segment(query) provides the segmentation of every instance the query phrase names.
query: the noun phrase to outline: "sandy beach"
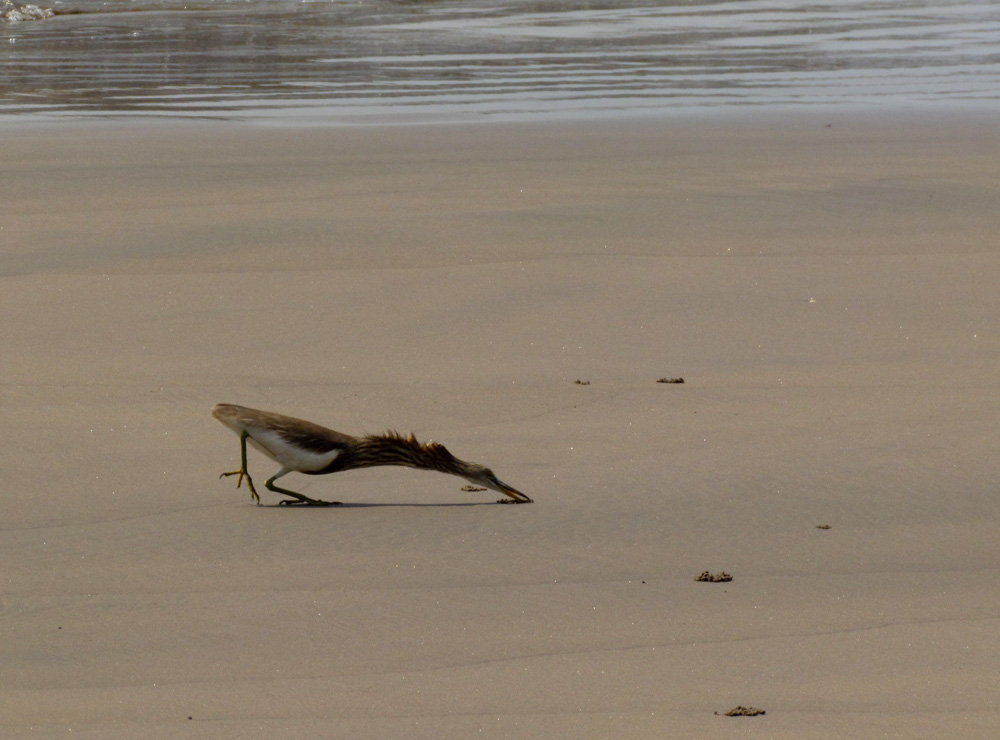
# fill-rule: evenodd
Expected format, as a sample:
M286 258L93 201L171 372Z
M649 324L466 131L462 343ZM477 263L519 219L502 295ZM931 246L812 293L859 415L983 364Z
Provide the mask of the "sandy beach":
M837 118L320 129L114 123L4 129L0 263L0 429L4 494L0 502L0 733L6 738L620 738L978 738L1000 737L1000 502L996 459L1000 379L1000 131L986 121L942 118L859 119ZM287 508L262 490L263 507L222 473L239 467L239 440L208 413L220 401L296 415L353 434L396 429L445 444L459 458L487 464L536 503L499 507L496 494L463 491L460 478L394 467L282 480L290 489L345 502L338 508ZM251 450L249 469L261 483L278 466ZM725 717L736 706L762 708L761 717ZM704 570L734 577L718 584L695 581Z

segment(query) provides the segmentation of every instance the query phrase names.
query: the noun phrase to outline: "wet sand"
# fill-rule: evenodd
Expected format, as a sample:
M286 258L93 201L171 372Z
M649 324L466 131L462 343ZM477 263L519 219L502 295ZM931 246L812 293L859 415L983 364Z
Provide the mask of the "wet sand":
M1000 397L998 132L972 121L812 120L307 130L219 126L95 125L4 131L0 271L3 462L3 627L0 724L6 737L386 738L672 738L989 737L997 733L998 613L996 427ZM444 443L460 458L485 463L537 503L498 507L495 494L463 491L460 478L396 468L282 479L283 486L346 505L323 510L256 505L221 472L239 467L238 439L208 414L220 400L279 411L355 434L394 428ZM251 450L250 470L261 484L277 467ZM738 705L767 711L759 716L724 716ZM733 580L696 581L706 570Z

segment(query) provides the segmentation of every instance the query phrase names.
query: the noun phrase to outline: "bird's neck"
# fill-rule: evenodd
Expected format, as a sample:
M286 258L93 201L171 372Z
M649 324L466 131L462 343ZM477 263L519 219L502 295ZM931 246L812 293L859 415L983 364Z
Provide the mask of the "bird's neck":
M394 432L389 432L382 435L373 435L361 438L352 451L349 463L346 468L359 468L386 465L396 465L452 473L457 459L442 445L435 443L421 444L412 434L406 437Z

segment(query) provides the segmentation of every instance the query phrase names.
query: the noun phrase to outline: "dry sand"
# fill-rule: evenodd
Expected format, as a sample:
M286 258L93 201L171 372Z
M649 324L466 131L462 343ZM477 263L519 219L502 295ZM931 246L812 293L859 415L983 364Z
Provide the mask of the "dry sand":
M992 738L1000 736L1000 502L997 475L1000 339L1000 130L972 121L890 123L840 120L467 127L281 130L224 125L15 128L3 132L0 247L2 473L0 731L3 737L180 738ZM352 433L395 428L442 442L535 498L533 506L495 506L496 494L462 492L462 479L397 468L283 479L287 487L349 504L332 510L258 506L222 472L238 466L238 440L208 414L218 400L282 411ZM261 482L276 466L251 451L250 468ZM737 704L767 710L763 717L722 717ZM732 582L695 582L702 571L732 573Z

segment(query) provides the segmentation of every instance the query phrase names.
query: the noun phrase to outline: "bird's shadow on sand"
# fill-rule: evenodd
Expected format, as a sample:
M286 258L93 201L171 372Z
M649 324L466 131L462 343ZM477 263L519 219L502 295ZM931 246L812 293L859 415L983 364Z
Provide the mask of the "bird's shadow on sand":
M433 503L355 503L343 502L339 504L323 506L299 504L284 504L278 503L261 505L262 508L289 510L340 510L358 508L414 507L424 507L441 508L502 505L498 501L493 501L479 502Z

